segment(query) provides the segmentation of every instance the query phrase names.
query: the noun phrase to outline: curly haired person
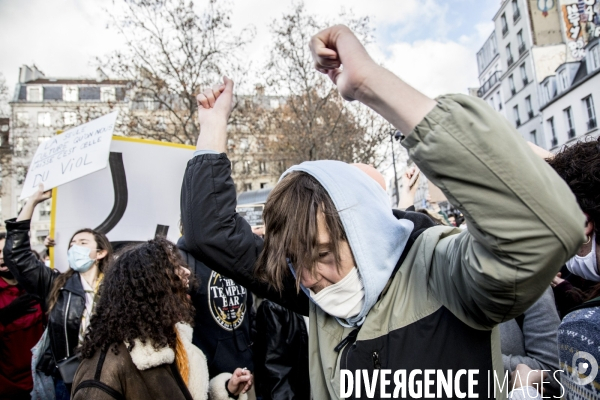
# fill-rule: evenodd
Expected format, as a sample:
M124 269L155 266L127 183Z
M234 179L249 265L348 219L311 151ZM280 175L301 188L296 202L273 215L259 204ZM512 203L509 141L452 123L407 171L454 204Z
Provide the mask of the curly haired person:
M106 274L100 293L100 299L81 349L83 360L75 376L73 384L73 398L77 400L98 400L113 399L202 400L247 399L246 392L252 384L252 377L249 371L239 368L232 374L221 374L210 381L205 357L201 350L192 344L194 309L187 294L190 274L173 243L160 237L126 250L120 254L112 267Z

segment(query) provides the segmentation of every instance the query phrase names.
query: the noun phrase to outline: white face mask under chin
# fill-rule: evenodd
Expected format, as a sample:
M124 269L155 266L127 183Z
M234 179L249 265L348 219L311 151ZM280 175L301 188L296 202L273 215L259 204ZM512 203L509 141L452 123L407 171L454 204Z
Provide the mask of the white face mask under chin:
M336 283L323 289L316 294L309 289L310 296L315 303L324 311L330 315L338 318L347 319L358 315L363 306L365 294L364 288L356 267L354 267L343 279Z
M592 249L588 255L582 257L576 255L565 263L569 271L576 275L591 281L600 282L600 276L597 270L596 243L596 235L594 233L591 239Z

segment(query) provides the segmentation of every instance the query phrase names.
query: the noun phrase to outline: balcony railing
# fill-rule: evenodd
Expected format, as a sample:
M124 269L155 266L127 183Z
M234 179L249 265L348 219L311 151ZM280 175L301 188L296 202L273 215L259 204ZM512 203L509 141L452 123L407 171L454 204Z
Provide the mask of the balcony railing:
M508 67L510 67L514 62L514 58L511 56L510 56L507 61Z
M518 49L519 55L520 56L525 52L526 48L525 43L522 43L519 47Z
M597 126L597 122L595 118L591 118L593 119L588 120L587 125L588 131L596 128Z
M487 94L496 83L500 82L501 72L497 71L478 89L477 93L478 97L482 98L483 97Z
M502 28L502 34L504 38L507 34L508 32L508 26L506 25L505 24Z
M516 93L516 89L513 87L510 88L511 92L511 95L515 95Z
M551 146L554 147L558 145L558 141L556 137L553 137L551 141Z
M514 12L513 17L513 22L514 22L518 21L521 15L520 13L520 9L518 9Z
M525 86L529 83L528 78L523 78L523 85Z
M574 138L576 134L575 135L575 130L573 129L569 129L567 133L569 139Z
M516 122L516 127L520 127L521 126L521 122L520 119L517 119Z
M528 114L529 119L532 119L534 117L534 113L533 111L529 111Z

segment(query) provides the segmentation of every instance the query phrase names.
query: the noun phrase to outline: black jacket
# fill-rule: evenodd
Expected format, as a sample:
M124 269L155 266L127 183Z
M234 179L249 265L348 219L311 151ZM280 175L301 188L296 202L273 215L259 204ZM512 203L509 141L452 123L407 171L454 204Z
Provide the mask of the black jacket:
M48 318L48 331L52 356L51 360L42 358L38 367L49 375L55 373L55 363L74 355L74 350L77 346L81 319L85 308L85 293L81 283L79 273L75 272L66 282L64 286L60 291L58 299ZM7 237L4 252L4 260L9 269L27 292L39 297L44 313L48 310L48 297L56 279L60 274L59 270L49 268L32 253L29 239L30 221L18 221L12 219L6 221Z
M224 372L231 373L238 367L245 367L254 372L251 345L250 331L251 323L252 295L245 288L232 280L212 270L201 262L193 258L186 248L185 238L181 237L177 244L181 254L198 282L192 289L190 295L196 311L192 343L202 350L206 357L209 370L209 377L212 378Z
M272 302L264 299L258 309L256 317L256 339L254 344L255 364L255 378L257 395L261 396L263 400L310 400L309 362L308 357L308 334L303 317Z
M225 153L199 155L189 161L184 177L181 196L181 210L183 230L185 234L187 251L195 258L202 261L216 271L232 278L259 297L268 299L290 310L302 315L309 316L309 300L303 291L297 291L295 278L290 274L284 279L281 293L254 278L254 265L263 247L263 240L259 235L254 235L248 222L235 211L237 203L234 183L231 177L231 165ZM429 217L422 213L393 210L395 217L410 219L414 224L413 232L397 265L396 271L400 266L413 243L422 232L435 224Z

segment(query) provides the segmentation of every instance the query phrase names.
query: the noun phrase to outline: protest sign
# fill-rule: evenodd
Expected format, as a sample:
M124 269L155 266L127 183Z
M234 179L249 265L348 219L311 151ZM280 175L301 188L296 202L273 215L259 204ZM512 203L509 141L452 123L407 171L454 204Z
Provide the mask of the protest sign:
M33 158L23 185L20 200L28 197L35 193L39 184L43 183L46 190L56 187L107 167L110 143L118 113L116 111L69 130L40 144Z
M237 206L236 210L252 227L256 227L263 226L264 222L262 218L262 214L264 209L264 205L260 204L254 205L247 205Z
M54 190L53 198L50 235L57 241L51 262L58 270L63 271L67 268L67 251L70 238L78 230L85 227L103 231L115 247L125 243L146 241L158 235L165 236L175 243L180 237L179 225L180 217L180 195L183 178L187 163L193 156L194 147L163 142L135 139L113 136L110 148L110 158L109 167L63 185Z

